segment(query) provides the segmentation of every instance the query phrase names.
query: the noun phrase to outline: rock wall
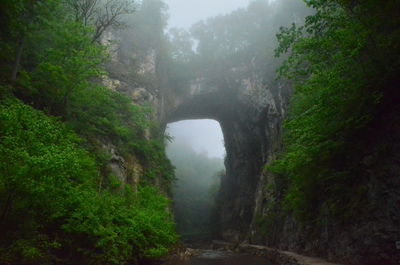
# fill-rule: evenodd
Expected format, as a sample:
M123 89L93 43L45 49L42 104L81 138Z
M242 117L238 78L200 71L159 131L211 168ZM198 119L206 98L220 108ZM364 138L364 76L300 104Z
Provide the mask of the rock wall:
M227 156L225 160L226 176L222 179L221 188L217 199L220 237L230 241L240 241L245 239L254 218L254 210L260 194L260 186L263 186L263 181L262 169L264 164L273 157L276 152L280 148L281 124L290 93L289 88L275 82L267 86L254 76L253 78L243 79L234 87L223 87L208 89L193 89L191 93L183 98L176 98L168 105L166 123L186 119L213 119L219 122L223 133Z
M221 187L218 197L218 210L220 238L233 242L247 242L266 245L280 249L289 250L314 256L326 257L331 260L348 264L377 265L391 265L400 264L400 252L396 247L396 242L400 240L400 182L397 176L400 171L400 151L399 109L383 109L369 129L354 139L354 146L358 146L360 152L351 158L350 165L358 170L360 177L353 177L361 190L367 190L361 199L365 201L365 208L353 212L346 222L334 217L328 209L319 209L318 224L310 222L300 222L284 210L283 201L287 183L270 173L263 171L264 165L274 160L281 149L282 137L282 124L290 96L290 87L274 82L266 85L255 75L249 74L250 78L241 79L236 86L204 89L197 79L190 93L182 97L175 95L168 95L172 100L166 100L165 109L166 116L165 123L188 119L216 119L220 124L223 132L227 154L225 162L226 175L222 180ZM387 96L392 100L400 100L398 96ZM394 102L389 103L385 106L396 106Z
M281 125L290 94L290 88L277 82L264 83L262 78L253 65L245 66L231 71L243 73L236 80L230 80L229 84L223 84L213 87L208 87L208 83L200 77L193 80L188 93L180 95L165 83L167 78L160 67L158 50L146 51L147 55L129 56L143 59L133 65L127 58L127 52L118 46L112 45L110 50L112 61L107 65L108 75L103 78L103 84L113 90L124 94L132 99L133 104L141 105L146 104L151 106L155 111L154 116L149 118L159 122L163 128L170 122L191 119L214 119L220 123L223 133L227 155L225 160L226 176L222 181L218 199L218 213L220 237L226 240L235 241L242 241L248 238L249 228L254 221L256 213L260 207L260 200L265 180L262 171L264 164L274 157L275 153L280 149ZM139 181L143 168L135 157L122 157L116 149L109 143L104 143L104 147L111 156L109 167L121 181L135 183ZM104 43L120 42L119 36L106 33ZM143 84L138 81L141 76L152 82ZM132 76L132 67L139 70Z
M200 78L194 80L189 93L180 96L163 84L164 77L159 76L157 69L157 54L155 50L144 60L141 74L152 77L153 83L147 87L137 83L130 73L126 63L114 56L115 60L109 65L109 75L103 82L112 89L128 95L134 104L150 104L156 111L153 118L165 127L168 122L191 119L213 119L219 122L223 132L227 154L225 162L227 175L222 179L221 188L218 197L218 213L220 237L226 240L236 242L246 241L318 256L323 256L349 264L376 265L389 265L400 264L400 252L396 247L396 242L400 240L400 183L397 175L400 170L400 132L398 116L399 110L382 110L370 131L366 132L358 139L357 145L365 147L354 164L364 173L363 184L368 190L366 209L360 216L356 216L347 224L343 224L330 217L328 212L320 218L324 224L317 229L313 224L301 225L291 216L282 210L285 183L272 174L263 172L264 165L273 160L281 149L282 125L290 95L290 87L277 82L263 83L262 79L251 73L237 81L234 86L206 87L206 82ZM137 182L143 169L134 157L123 159L113 147L105 144L111 155L110 167L121 180ZM400 100L399 96L391 96L392 100ZM396 106L393 102L387 106Z
M160 121L161 103L161 94L159 90L161 85L158 81L157 71L156 67L157 63L157 51L151 48L145 51L146 55L132 54L128 55L126 50L121 44L127 45L130 42L122 38L123 34L110 32L106 32L102 38L101 42L105 45L107 45L111 60L105 66L107 73L102 78L101 83L108 88L125 95L132 100L132 104L140 106L149 106L154 110L147 118L156 123ZM131 184L135 188L143 175L145 166L135 154L122 155L116 146L109 142L105 142L103 139L99 139L102 147L110 157L108 164L108 170L122 182ZM149 130L145 132L144 138L148 140L158 136ZM140 82L143 78L146 78L146 82ZM158 180L156 179L154 184L158 186ZM168 194L169 190L164 192ZM135 60L128 58L136 58ZM138 60L139 57L143 59Z
M356 175L349 176L349 182L354 189L354 197L363 202L355 206L350 212L346 209L341 209L348 212L348 216L335 216L328 210L314 209L320 213L318 217L319 223L304 222L300 223L292 216L284 211L282 203L285 184L279 182L279 178L268 172L261 177L253 220L249 235L249 241L254 243L263 244L281 249L285 249L316 256L326 257L332 260L348 264L365 265L391 265L400 264L400 250L398 245L400 240L400 179L398 175L400 171L400 128L399 124L400 105L400 94L396 86L398 78L389 84L383 97L381 107L375 115L374 119L369 126L357 134L352 143L356 149L348 153L352 155L347 158L347 163ZM337 207L348 207L339 205Z

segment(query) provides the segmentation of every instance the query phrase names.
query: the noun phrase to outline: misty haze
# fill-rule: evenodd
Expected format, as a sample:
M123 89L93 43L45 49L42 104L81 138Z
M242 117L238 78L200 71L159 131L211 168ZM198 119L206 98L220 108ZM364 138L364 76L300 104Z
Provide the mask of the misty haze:
M0 265L282 265L400 265L400 44L400 0L48 0L0 0Z
M209 157L214 157L223 158L225 155L225 150L223 136L219 123L215 121L211 120L187 120L168 124L166 134L172 137L172 144L177 143L185 143L189 145L192 149Z

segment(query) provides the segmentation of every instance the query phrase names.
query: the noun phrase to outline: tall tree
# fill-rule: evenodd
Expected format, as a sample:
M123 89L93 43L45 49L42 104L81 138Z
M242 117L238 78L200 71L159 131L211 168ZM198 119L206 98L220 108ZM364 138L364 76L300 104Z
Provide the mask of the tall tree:
M93 26L95 29L92 39L94 41L99 41L100 38L105 31L111 28L117 29L122 27L126 25L123 21L123 16L132 13L134 10L134 4L133 0L65 0L67 4L73 11L74 16L76 21L83 23L84 26Z

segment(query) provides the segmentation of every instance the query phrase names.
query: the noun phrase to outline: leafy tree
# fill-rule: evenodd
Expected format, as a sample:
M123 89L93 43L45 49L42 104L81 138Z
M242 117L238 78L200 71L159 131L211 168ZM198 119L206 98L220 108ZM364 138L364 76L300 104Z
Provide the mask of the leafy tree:
M156 188L148 187L156 181L167 187L173 177L173 168L165 155L163 138L146 139L150 135L157 135L157 128L149 122L151 114L148 108L133 105L129 98L100 85L107 57L106 48L93 40L97 33L93 27L93 20L89 18L86 25L81 18L77 19L63 1L2 1L1 15L5 22L0 29L0 48L9 53L0 53L1 81L0 91L2 98L0 105L0 229L2 236L0 240L0 263L9 264L118 264L135 263L140 259L158 258L166 254L169 248L176 240L172 218L167 209L169 202ZM107 166L109 158L103 147L104 142L114 145L125 158L137 157L145 169L139 186L133 188L120 182L111 173ZM21 50L17 41L23 37L23 45ZM26 105L13 97L21 98ZM14 61L18 61L17 71Z
M58 248L60 242L53 237L53 228L58 226L58 222L71 212L75 206L72 200L74 196L80 197L79 191L80 187L90 186L90 182L98 175L94 162L85 151L78 147L79 138L62 125L40 113L14 100L6 100L1 102L0 116L1 122L0 166L1 221L2 238L1 243L3 251L2 256L2 262L14 262L18 264L26 264L32 261L47 263L51 261L50 252ZM48 228L50 233L45 233Z
M360 152L357 139L370 125L387 94L385 84L398 66L397 46L392 43L399 35L394 26L400 22L391 9L399 6L393 1L382 2L376 1L359 2L355 1L324 1L305 1L316 10L314 15L307 17L305 25L300 28L294 24L288 28L282 28L278 34L279 46L276 50L278 56L289 51L289 56L278 71L279 76L293 80L296 90L292 99L290 112L285 125L285 148L281 157L268 168L289 180L286 202L287 207L305 222L316 222L320 212L326 210L333 216L348 216L348 211L361 210L366 197L359 194L365 194L366 174L361 175L355 164Z
M45 29L42 36L39 32L32 41L32 45L41 45L42 49L39 48L34 50L38 63L30 73L26 73L21 79L22 84L26 86L29 90L28 94L21 92L22 97L34 102L38 108L46 109L50 114L63 116L68 120L70 115L70 100L74 92L78 93L93 86L92 78L99 77L104 73L101 67L101 63L104 63L107 57L104 48L98 45L93 45L91 41L92 30L75 23L56 23L50 24L46 31ZM48 34L53 31L56 34Z
M48 0L48 1L39 0L31 1L24 0L10 1L6 0L1 3L1 9L0 13L2 18L2 26L0 27L1 49L5 51L0 58L2 62L2 71L3 75L2 79L7 80L15 81L20 68L24 49L26 49L25 44L27 39L31 36L33 32L40 22L52 16L56 9L57 5L57 1Z
M163 65L166 70L167 81L166 86L178 94L183 95L191 91L189 89L192 81L196 78L196 69L192 61L195 59L195 53L193 49L193 41L192 37L188 31L180 29L174 28L169 31L168 37L167 52L168 56L163 60Z
M3 72L3 80L9 80L8 73L12 76L11 80L15 83L15 91L16 95L38 108L43 109L54 115L68 116L69 99L72 91L87 88L90 84L89 80L102 75L100 64L107 58L104 47L91 44L92 29L84 26L71 20L67 11L61 1L17 1L7 7L5 14L6 23L2 30L2 36L6 37L1 47L10 53L2 58Z
M205 90L214 88L225 89L231 92L236 89L241 85L241 81L251 76L256 77L264 83L268 84L274 80L275 72L279 62L274 56L274 48L276 45L276 40L270 37L278 30L280 26L285 25L290 21L295 21L309 12L303 3L294 1L278 1L274 4L264 0L252 1L247 8L237 10L228 15L222 15L199 22L191 27L190 32L193 38L197 41L196 55L192 60L193 67L198 74L198 78L203 78L207 87L204 87Z
M85 26L90 26L94 28L94 32L92 37L92 41L99 41L104 32L110 29L117 29L125 26L122 17L133 12L134 10L134 5L133 1L129 0L65 0L66 4L72 9L72 12L76 22L81 22Z

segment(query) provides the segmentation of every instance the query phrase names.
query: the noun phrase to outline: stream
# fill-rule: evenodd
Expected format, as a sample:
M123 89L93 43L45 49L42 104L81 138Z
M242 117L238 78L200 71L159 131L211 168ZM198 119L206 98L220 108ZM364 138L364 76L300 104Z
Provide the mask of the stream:
M199 254L194 256L183 259L177 259L173 260L168 264L179 265L267 265L267 261L264 257L255 256L247 254L234 253L226 251L206 250L199 250Z

